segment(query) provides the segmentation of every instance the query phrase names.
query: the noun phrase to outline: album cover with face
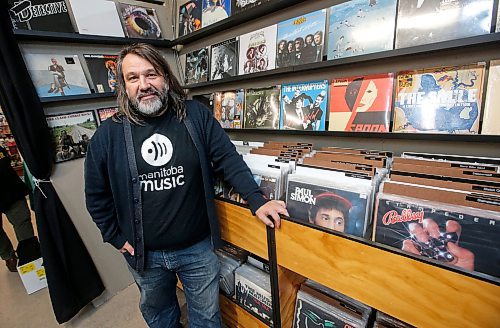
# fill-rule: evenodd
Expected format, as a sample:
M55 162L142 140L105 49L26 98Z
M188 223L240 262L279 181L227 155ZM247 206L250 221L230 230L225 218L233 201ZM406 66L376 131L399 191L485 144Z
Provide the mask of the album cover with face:
M328 79L321 81L314 81L302 83L290 84L282 85L281 94L281 104L280 129L323 131L325 130L325 118L327 113L328 85Z
M281 22L277 25L277 41L276 64L276 68L298 65L315 62L322 61L325 41L326 8Z
M66 2L62 0L8 0L9 13L14 30L15 29L36 30L43 31L64 32L71 33L75 32L71 21Z
M179 37L184 36L198 30L202 27L202 0L192 0L179 7L179 30L178 34Z
M211 46L211 55L210 76L210 80L216 80L238 75L237 65L238 63L238 57L237 53L238 49L238 38L233 38L228 40L215 44Z
M477 134L479 129L483 83L485 64L477 64L449 67L441 67L399 72L396 81L395 105L394 112L393 132L410 132L461 134Z
M40 98L70 95L90 94L91 92L84 73L79 59L77 55L47 54L35 54L25 53L24 58L29 73Z
M231 15L231 0L203 0L202 21L202 27L206 27L217 22L227 18Z
M85 157L88 145L97 128L97 124L94 113L93 111L86 111L61 115L47 116L46 119L52 138L52 142L55 152L55 163L71 160L77 158Z
M333 79L331 85L330 100L329 131L366 132L389 132L390 118L392 104L393 76L392 72L384 74L380 74Z
M436 0L400 0L398 8L396 38L396 48L401 48L427 44L455 39L470 37L490 33L492 18L493 0L452 0L448 1Z
M83 54L93 84L95 93L115 92L117 87L117 72L116 61L118 57L117 55L101 54Z
M243 111L242 104L242 94L244 93L243 89L237 91L215 92L214 103L214 115L220 123L223 128L232 129L241 129L242 115Z
M352 0L330 7L329 30L327 59L333 59L342 58L389 50L393 50L396 8L397 0Z
M245 89L245 96L244 128L251 129L279 129L279 117L280 111L279 112L280 97L280 86L275 86L273 87L254 89Z
M120 19L114 2L103 0L69 0L74 18L80 34L96 35L120 37L125 37Z
M239 56L238 71L240 76L241 75L275 69L276 49L276 40L277 26L273 25L253 32L248 33L240 36L239 51Z
M99 119L99 123L101 123L107 119L111 117L118 112L118 107L110 107L108 108L101 108L97 109L98 119Z
M491 60L489 70L485 105L483 119L482 123L481 134L494 135L500 135L500 64L500 60Z
M208 80L209 68L209 63L208 48L203 48L186 54L185 77L185 84L191 84L205 82Z
M119 2L118 7L121 17L126 35L130 38L157 39L161 39L162 37L161 30L155 8L150 8L120 3Z

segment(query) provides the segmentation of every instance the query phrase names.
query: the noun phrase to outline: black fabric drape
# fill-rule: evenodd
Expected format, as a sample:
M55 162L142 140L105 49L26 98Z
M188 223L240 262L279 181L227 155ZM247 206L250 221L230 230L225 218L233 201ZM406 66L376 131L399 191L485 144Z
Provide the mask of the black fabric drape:
M34 192L34 208L36 216L39 236L51 301L56 318L59 323L67 322L81 309L105 290L96 268L88 252L50 182L40 183L43 195L37 187ZM46 180L50 178L53 162L53 155L49 131L41 104L25 66L10 24L7 1L0 1L0 103L10 126L19 149L29 169L35 178Z

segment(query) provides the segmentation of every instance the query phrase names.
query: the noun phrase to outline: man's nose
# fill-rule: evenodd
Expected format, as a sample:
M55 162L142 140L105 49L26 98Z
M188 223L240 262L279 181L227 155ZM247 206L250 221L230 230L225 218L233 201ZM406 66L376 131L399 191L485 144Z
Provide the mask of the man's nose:
M150 84L148 80L145 75L140 75L139 80L139 86L141 90L144 90L149 88L150 86Z

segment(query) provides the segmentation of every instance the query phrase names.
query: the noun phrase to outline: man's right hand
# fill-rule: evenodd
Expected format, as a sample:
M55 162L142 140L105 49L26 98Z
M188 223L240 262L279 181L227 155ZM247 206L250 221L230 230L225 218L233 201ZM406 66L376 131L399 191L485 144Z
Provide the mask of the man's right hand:
M124 245L119 251L122 253L126 253L127 251L130 255L134 256L134 248L130 245L128 241L124 244Z

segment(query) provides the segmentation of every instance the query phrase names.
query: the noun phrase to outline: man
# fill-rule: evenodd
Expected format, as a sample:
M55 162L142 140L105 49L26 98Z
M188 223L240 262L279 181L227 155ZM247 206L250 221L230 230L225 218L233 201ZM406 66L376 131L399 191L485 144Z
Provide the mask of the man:
M65 96L64 90L63 88L68 85L67 84L65 79L65 75L63 66L58 64L57 59L55 58L51 58L51 63L52 63L48 68L49 71L52 72L53 78L53 83L51 83L51 86L47 93L60 92L61 96Z
M348 222L350 208L351 210L352 204L347 199L336 194L326 192L317 196L315 204L310 206L309 213L309 222L316 225L335 231L344 232Z
M34 232L31 220L31 215L25 197L28 193L28 189L11 166L11 160L7 152L4 148L0 147L0 181L2 181L2 188L0 188L0 214L5 214L9 221L13 226L18 242L30 239L34 237ZM2 221L0 216L0 257L4 260L9 271L13 272L17 272L17 258L11 242L2 227Z
M252 174L219 124L205 107L195 101L185 101L186 95L162 55L149 44L136 44L125 48L120 52L117 64L118 79L117 94L120 111L113 119L104 121L93 136L89 145L85 165L85 188L87 209L102 233L104 242L109 242L123 253L141 292L140 309L149 327L179 327L180 312L176 297L176 274L181 280L187 300L190 327L220 327L218 296L219 264L212 247L220 245L220 232L215 212L213 184L214 172L222 173L227 181L246 199L252 212L267 225L279 227L279 214L287 215L284 202L266 200L253 179ZM267 216L273 217L274 223Z
M322 61L323 57L323 31L317 31L314 35L314 43L316 47L316 55L315 62Z
M326 95L326 91L321 91L321 93L316 96L314 103L312 103L312 99L310 99L310 108L305 118L305 122L308 123L304 130L310 130L319 131L321 124L321 120L323 115L323 111L321 107L322 104L325 99Z

